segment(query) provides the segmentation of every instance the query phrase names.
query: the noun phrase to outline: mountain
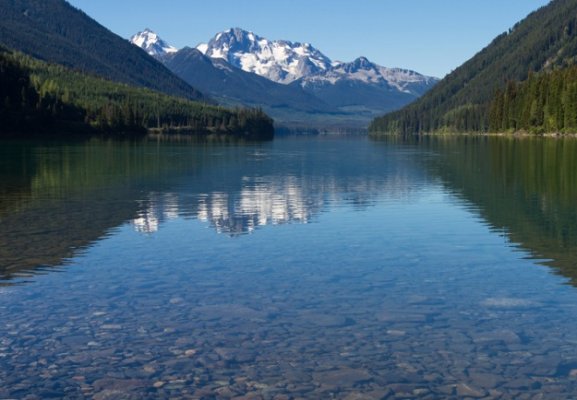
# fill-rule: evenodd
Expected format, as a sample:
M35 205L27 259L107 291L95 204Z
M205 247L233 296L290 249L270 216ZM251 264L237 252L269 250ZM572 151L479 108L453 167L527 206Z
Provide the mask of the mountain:
M156 60L99 24L81 11L73 7L63 0L3 0L0 9L0 45L28 54L36 58L93 74L116 81L157 90L169 94L192 99L201 99L202 95Z
M178 49L170 45L160 38L159 38L157 34L148 28L144 29L146 30L137 33L130 38L130 42L145 50L150 56L156 57L174 53L178 51Z
M417 101L402 109L374 120L369 128L373 134L386 133L410 134L440 131L462 132L467 131L486 132L490 127L489 117L498 93L505 90L509 83L526 81L531 74L544 73L574 65L577 60L577 0L554 0L532 13L508 31L498 36L485 48L446 77ZM535 94L535 103L539 103L543 100ZM526 103L532 108L532 101ZM531 112L530 108L525 111Z
M255 34L238 28L232 28L223 32L219 33L206 44L197 45L197 48L206 55L212 58L225 60L230 64L249 72L255 73L276 82L287 84L308 75L328 70L331 66L331 60L308 43L295 43L283 40L271 41Z
M306 92L298 86L280 84L255 74L244 71L229 64L224 59L213 59L206 56L196 49L187 47L173 54L165 54L163 60L166 66L172 71L190 84L225 104L240 104L256 106L265 106L266 111L283 108L288 108L302 112L315 113L329 113L335 110L314 96Z
M333 63L332 68L322 74L313 75L304 79L303 84L311 82L322 80L334 83L344 80L357 81L369 84L381 85L385 85L393 90L417 96L421 96L433 85L439 80L436 78L428 77L407 69L393 68L389 68L380 66L371 62L366 57L360 57L349 63Z
M415 72L396 68L385 68L372 63L363 56L349 63L335 62L308 43L295 43L284 40L271 41L255 34L238 28L232 28L219 33L206 44L201 44L196 47L206 55L212 58L225 60L229 63L248 72L252 72L265 77L276 82L287 84L297 81L305 88L310 81L317 82L322 80L333 84L342 80L353 80L368 84L387 84L400 91L419 96L436 83L438 79L421 75Z
M190 84L226 104L241 104L261 107L281 125L308 127L337 127L364 128L372 118L385 112L395 110L413 101L433 86L439 79L424 76L413 71L379 66L362 57L350 63L334 62L310 44L297 43L284 40L271 41L255 34L235 27L217 34L207 43L198 45L196 49L186 48L176 52L154 32L146 31L133 36L131 42L147 51L161 61L172 71Z
M327 70L301 78L298 83L306 91L322 99L329 104L340 109L352 108L358 110L364 109L371 113L375 114L384 109L393 110L404 106L423 94L439 80L435 78L427 77L409 70L382 67L371 62L366 57L361 57L349 63L335 63Z

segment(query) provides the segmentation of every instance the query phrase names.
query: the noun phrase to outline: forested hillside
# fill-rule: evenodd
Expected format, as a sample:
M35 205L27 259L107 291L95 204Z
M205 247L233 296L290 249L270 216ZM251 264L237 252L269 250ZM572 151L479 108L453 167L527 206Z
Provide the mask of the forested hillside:
M170 96L150 90L117 83L71 70L60 65L48 64L17 52L0 49L0 98L3 103L0 109L0 133L11 134L30 132L53 132L64 130L79 132L145 132L152 128L167 130L177 129L199 133L215 133L232 134L243 137L270 138L273 134L272 120L258 109L241 109L233 110Z
M556 132L560 133L577 133L577 67L571 67L549 72L545 72L537 74L531 74L528 79L522 82L510 82L504 91L498 90L491 105L489 117L489 129L493 132L516 131L525 131L535 133Z
M159 62L124 39L111 32L83 13L62 0L0 0L0 44L45 61L56 63L78 70L95 74L108 79L160 91L172 95L193 99L201 99L202 95L185 82L173 74Z
M504 91L510 82L521 82L527 80L531 73L554 71L574 65L577 58L577 0L553 0L551 3L534 12L507 32L499 36L488 46L437 84L434 88L421 98L407 107L374 120L370 127L371 133L375 135L382 133L416 134L448 131L453 132L487 132L491 128L490 117L491 104L499 91Z

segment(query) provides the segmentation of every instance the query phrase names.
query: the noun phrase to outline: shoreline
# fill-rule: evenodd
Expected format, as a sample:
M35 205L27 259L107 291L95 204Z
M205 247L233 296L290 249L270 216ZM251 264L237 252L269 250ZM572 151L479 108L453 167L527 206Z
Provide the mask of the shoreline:
M519 131L517 132L460 132L462 133L454 132L422 133L409 135L405 135L394 133L373 133L369 132L368 136L373 138L394 137L444 137L442 136L451 137L498 137L521 138L573 138L577 139L577 133L569 133L553 132L536 134L523 131Z

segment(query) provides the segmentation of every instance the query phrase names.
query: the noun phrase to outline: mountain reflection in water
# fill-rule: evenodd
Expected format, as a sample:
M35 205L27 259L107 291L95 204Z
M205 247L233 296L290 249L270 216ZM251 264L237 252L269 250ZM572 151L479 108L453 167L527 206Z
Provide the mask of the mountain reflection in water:
M24 276L36 270L60 265L105 236L117 227L130 222L138 232L152 233L160 229L164 221L177 218L196 219L205 222L219 233L235 236L251 233L260 226L293 223L309 223L329 207L348 204L360 210L370 206L378 199L411 199L416 193L417 181L424 179L424 171L414 165L412 151L378 146L363 139L346 139L289 139L263 144L182 143L176 142L92 140L73 144L48 144L9 142L2 146L3 171L7 178L1 182L18 181L18 185L2 185L0 204L0 272L5 279ZM343 157L352 142L358 151Z
M232 237L253 232L259 227L292 223L309 223L328 208L346 204L360 210L387 199L413 201L418 195L421 180L439 180L452 192L466 201L488 224L539 259L546 259L548 265L577 284L577 139L504 138L429 138L414 142L392 140L373 142L362 139L281 139L273 143L249 144L94 140L69 144L25 142L6 142L1 146L0 177L0 275L6 279L60 265L125 223L130 222L138 232L150 234L160 229L164 221L178 218L195 219L206 223L218 232ZM352 143L356 151L349 151Z

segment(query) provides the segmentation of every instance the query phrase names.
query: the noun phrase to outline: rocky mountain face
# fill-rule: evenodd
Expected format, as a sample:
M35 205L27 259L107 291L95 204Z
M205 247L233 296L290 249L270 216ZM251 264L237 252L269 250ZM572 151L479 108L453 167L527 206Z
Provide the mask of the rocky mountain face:
M226 60L231 64L248 72L252 72L276 82L287 84L307 76L329 70L331 66L331 60L308 43L295 43L283 40L271 41L239 28L235 28L219 33L206 44L197 45L197 48L206 55L212 58Z
M132 37L130 41L161 61L180 77L204 92L226 103L254 105L262 107L280 123L291 125L313 125L322 120L322 125L332 121L338 126L365 127L370 119L380 114L398 109L418 98L436 84L438 79L404 69L379 66L362 56L351 62L335 62L310 44L279 40L272 41L239 28L234 28L216 34L209 42L197 45L195 49L187 48L177 51L152 31L146 30Z

